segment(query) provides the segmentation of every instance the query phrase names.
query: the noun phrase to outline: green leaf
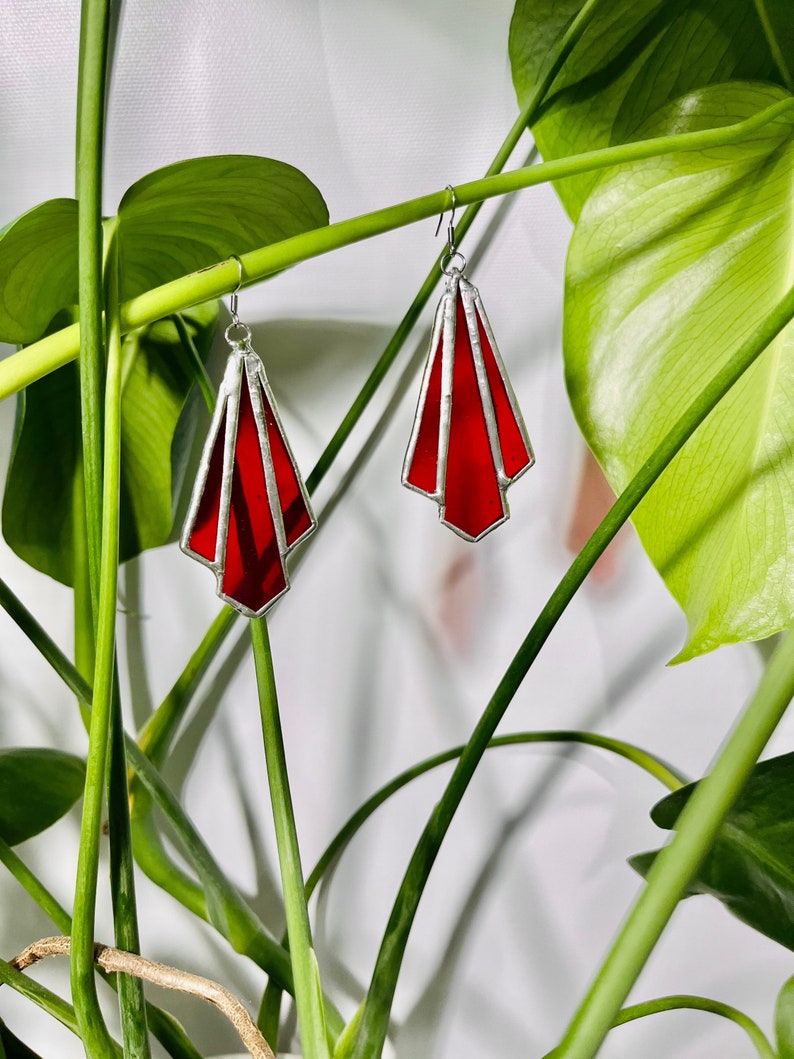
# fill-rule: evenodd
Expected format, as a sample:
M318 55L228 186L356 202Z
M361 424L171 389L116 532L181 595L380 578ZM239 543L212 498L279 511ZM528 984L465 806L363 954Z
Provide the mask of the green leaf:
M790 810L794 799L794 754L790 753L758 764L723 824L715 843L690 887L690 894L710 894L716 897L740 920L788 948L794 950L794 819ZM689 784L661 800L652 810L651 817L658 826L671 830L697 784ZM631 866L645 876L657 854L644 853L630 859Z
M674 99L708 85L735 80L764 80L794 88L775 58L786 54L791 61L794 32L794 6L787 0L629 0L610 0L596 4L592 19L552 87L549 104L532 130L544 159L549 160L638 139L639 130L649 116ZM570 22L585 5L585 0L517 0L511 25L509 48L513 77L520 105L523 109L542 79ZM575 220L597 178L591 174L566 179L556 187L570 215ZM770 15L762 20L762 9Z
M39 1055L33 1051L11 1032L0 1018L0 1055L1 1059L42 1059Z
M778 996L775 1011L775 1028L777 1048L779 1059L794 1059L794 976L784 984Z
M129 299L157 285L211 265L235 253L240 254L327 224L329 212L317 187L297 169L283 162L254 156L232 155L195 158L162 168L142 178L125 193L118 209L122 300Z
M85 776L85 762L73 755L46 748L15 749L0 750L0 837L11 846L32 837L49 827L69 810L82 793Z
M604 175L584 207L571 243L567 265L564 345L568 388L578 422L614 489L621 491L686 407L793 284L794 272L794 219L790 205L794 147L790 121L779 121L765 127L748 141L704 153L688 152L625 166ZM794 335L789 328L773 343L692 438L639 507L634 520L644 545L689 620L689 640L677 662L727 643L764 638L791 625L794 618L794 453ZM773 86L733 84L709 87L665 109L642 135L677 129L690 131L732 123L790 96Z
M171 536L177 497L181 488L195 416L182 417L196 373L190 355L183 349L174 322L163 320L124 337L125 378L122 408L121 561L131 558L147 548L163 545ZM3 535L16 554L35 568L70 586L73 582L73 492L80 451L77 371L72 363L38 381L19 396L16 434L3 503ZM182 315L202 359L208 355L217 321L217 302L196 307Z
M55 199L43 203L22 215L5 228L0 236L0 341L17 344L33 341L41 336L56 313L77 301L77 202L70 199Z

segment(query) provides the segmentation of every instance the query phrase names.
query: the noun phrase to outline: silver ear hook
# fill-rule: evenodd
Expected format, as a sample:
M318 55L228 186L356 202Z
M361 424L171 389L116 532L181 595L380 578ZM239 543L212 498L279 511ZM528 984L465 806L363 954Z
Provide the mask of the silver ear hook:
M226 340L233 348L249 342L251 337L250 329L240 321L238 313L238 297L243 281L243 267L240 258L236 255L230 255L230 259L236 262L238 269L238 282L230 296L230 305L231 323L224 332Z
M451 197L451 214L447 230L447 234L448 250L451 255L455 253L455 228L454 223L456 208L456 198L454 189L452 185L447 185L446 188L450 193ZM445 210L441 212L436 229L435 234L437 237L443 220Z
M239 256L232 254L229 259L236 262L238 269L238 281L236 286L230 296L230 311L233 325L239 325L240 322L238 312L238 297L243 281L243 269Z
M457 203L455 192L452 185L447 185L446 189L451 193L451 213L447 228L447 251L441 259L441 271L449 277L455 273L461 274L466 269L466 258L457 249L455 243L455 227L454 223ZM445 211L441 212L435 233L436 237L440 230Z

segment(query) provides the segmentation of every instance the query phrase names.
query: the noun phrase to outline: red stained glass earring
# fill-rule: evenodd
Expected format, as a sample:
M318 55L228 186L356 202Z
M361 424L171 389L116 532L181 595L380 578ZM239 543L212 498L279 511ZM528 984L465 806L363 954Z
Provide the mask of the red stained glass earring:
M204 448L180 544L183 551L215 572L219 597L247 617L258 618L289 589L287 562L288 554L315 529L316 523L303 482L284 432L261 359L251 346L251 330L239 320L237 309L243 267L236 257L241 279L231 297L232 322L224 333L231 350Z
M465 277L466 260L455 246L455 190L448 185L452 198L447 251L440 264L447 284L435 315L428 358L402 474L402 484L437 502L440 520L467 541L477 541L510 517L506 496L507 487L536 462L526 429L477 289Z

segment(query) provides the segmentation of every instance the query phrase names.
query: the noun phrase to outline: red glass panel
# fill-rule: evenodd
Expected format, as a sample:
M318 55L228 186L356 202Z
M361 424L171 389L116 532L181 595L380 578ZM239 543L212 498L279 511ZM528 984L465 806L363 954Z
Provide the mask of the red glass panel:
M490 444L463 302L459 292L457 299L451 417L444 497L444 520L472 538L477 538L505 517L504 501L500 490Z
M222 586L223 594L257 613L286 588L286 579L268 499L262 455L246 377L244 373L241 388L239 415L235 447L229 523Z
M298 482L297 473L265 392L260 383L260 391L275 474L281 510L283 514L286 544L289 548L310 529L313 523Z
M532 462L521 430L510 402L504 379L498 365L483 325L479 312L477 312L478 330L488 382L492 398L505 475L511 480Z
M440 423L443 335L444 331L443 326L439 329L439 338L431 366L428 386L423 407L417 413L422 416L410 468L406 480L414 488L434 497L437 491L437 475Z
M215 562L221 486L223 471L223 456L226 425L226 413L221 418L219 430L212 451L208 471L188 545L193 551L210 562Z

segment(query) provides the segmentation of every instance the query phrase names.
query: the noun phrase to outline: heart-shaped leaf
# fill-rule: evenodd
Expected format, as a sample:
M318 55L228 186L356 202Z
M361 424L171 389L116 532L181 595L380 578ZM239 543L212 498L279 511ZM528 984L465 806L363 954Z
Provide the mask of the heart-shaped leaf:
M794 950L794 818L790 809L794 801L794 754L787 754L758 764L722 826L716 841L689 890L691 894L710 894L716 897L739 919L788 948ZM672 829L697 784L689 784L661 800L650 813L655 824L666 829ZM644 877L657 853L645 853L631 858L630 863Z
M685 152L608 171L586 202L571 243L567 265L564 343L568 387L577 420L614 489L621 491L692 400L790 288L794 261L794 230L791 195L794 142L790 117L766 126L745 142L706 152ZM691 439L635 513L635 523L644 545L689 620L690 636L679 662L725 643L765 638L794 621L794 581L789 574L794 557L794 335L790 327L772 344ZM789 96L781 88L736 84L709 87L664 110L653 127L695 130L739 121Z
M49 827L66 813L82 793L85 777L85 766L83 761L73 755L46 748L15 748L0 750L0 836L7 844L12 845L25 841Z
M553 85L548 105L532 130L544 159L558 158L637 139L641 125L668 102L703 86L734 80L765 80L794 89L791 43L794 39L794 5L787 0L697 0L611 0L597 5L581 37ZM548 71L566 31L585 5L585 0L517 0L511 25L510 54L514 82L520 105L525 108ZM587 174L560 182L557 189L571 217L575 219L598 177Z
M22 215L5 228L0 236L0 341L15 344L30 342L40 337L58 311L77 302L77 202L70 199L57 199L45 202Z
M174 321L161 321L124 337L125 376L122 403L122 458L120 559L128 560L147 548L163 545L172 533L174 512L185 468L185 456L194 422L183 422L178 435L177 428L195 378L195 367L182 346ZM71 363L28 387L18 398L17 429L3 502L3 535L13 550L31 566L70 586L73 582L74 486L80 451L77 368ZM217 303L213 302L188 310L182 317L203 360L208 355L217 322Z
M123 196L118 211L122 300L130 298L157 285L223 260L234 253L240 254L327 224L329 212L317 187L297 169L283 162L254 156L234 155L195 158L162 168L137 181Z
M779 1059L794 1059L794 976L784 984L777 998L775 1012L775 1027L777 1050Z

